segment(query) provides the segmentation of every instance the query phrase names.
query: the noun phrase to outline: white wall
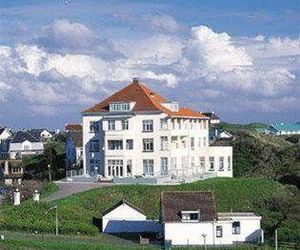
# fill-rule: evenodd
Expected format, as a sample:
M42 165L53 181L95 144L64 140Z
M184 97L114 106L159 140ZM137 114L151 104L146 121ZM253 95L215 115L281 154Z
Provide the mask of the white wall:
M11 134L6 128L0 135L0 143L1 141L1 140L5 140L9 138L11 135Z
M109 221L124 221L122 220L131 221L146 221L146 216L138 211L134 209L126 204L123 204L118 207L102 217L102 228L103 232L111 232L113 231L109 229Z
M232 244L235 242L255 242L259 240L261 236L261 232L260 223L261 217L257 216L234 216L222 216L219 220L214 222L196 223L184 223L180 222L172 223L164 223L165 240L171 240L173 245L204 245L204 240L202 234L206 234L206 245L225 245ZM232 234L232 223L235 221L239 221L241 226L241 234ZM222 237L217 237L216 232L217 226L222 226Z
M165 223L164 226L165 240L170 240L172 241L172 245L204 245L204 238L201 234L206 234L206 244L208 245L212 245L213 243L213 224L212 222L200 223L183 223L179 222L177 223Z

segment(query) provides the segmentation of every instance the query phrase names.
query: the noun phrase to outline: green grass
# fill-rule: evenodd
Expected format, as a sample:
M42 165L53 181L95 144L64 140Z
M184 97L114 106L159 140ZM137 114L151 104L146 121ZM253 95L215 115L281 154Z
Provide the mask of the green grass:
M41 194L41 198L43 198L47 197L52 194L58 191L59 188L58 187L56 183L52 182L49 182L47 181L43 183L42 191Z
M39 249L52 250L62 250L60 249L69 250L75 250L79 249L84 250L137 250L139 249L144 250L154 250L160 249L160 247L152 246L143 246L122 240L117 239L114 237L107 235L100 235L96 237L70 236L39 235L11 232L0 232L1 234L5 235L5 240L0 242L0 249L15 250L19 250L30 249L35 250Z
M55 216L54 210L49 211L47 215L45 213L54 204L58 204L59 220L59 225L60 233L67 234L78 234L94 235L98 234L98 229L93 225L93 221L101 219L101 213L122 198L126 199L133 204L143 210L149 219L158 219L159 215L159 200L161 191L170 190L209 190L214 192L216 197L218 211L250 211L261 212L256 204L275 195L289 195L289 191L282 185L277 182L265 179L229 178L215 178L188 184L173 186L122 185L106 187L91 190L81 193L72 195L59 201L50 203L42 202L38 204L31 201L24 202L20 207L7 206L0 210L0 228L9 230L45 233L51 233L55 230L54 226Z

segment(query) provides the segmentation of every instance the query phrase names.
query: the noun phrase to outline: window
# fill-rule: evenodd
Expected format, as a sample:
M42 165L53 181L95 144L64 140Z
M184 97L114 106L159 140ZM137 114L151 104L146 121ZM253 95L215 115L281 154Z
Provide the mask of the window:
M171 160L171 164L173 169L177 169L177 158L176 157L172 157Z
M210 171L214 171L214 163L215 165L214 161L214 157L209 157L209 169Z
M91 140L89 146L89 151L92 152L99 152L100 150L99 140L95 139L96 140Z
M169 150L168 149L168 137L167 136L163 136L159 138L161 138L161 145L160 143L161 151Z
M177 121L178 125L178 129L181 129L181 120L179 118Z
M143 162L143 174L145 175L149 175L153 176L154 174L154 160L152 159L144 159Z
M200 157L200 165L201 169L205 169L205 157Z
M186 156L182 156L181 159L181 163L183 167L188 167L188 157Z
M167 130L168 128L168 124L167 119L160 119L160 129L163 130Z
M127 160L126 167L127 172L127 176L131 176L132 174L132 160Z
M109 110L112 111L130 111L130 103L113 103L109 105Z
M199 137L198 140L198 146L200 149L201 145L201 137Z
M201 131L202 127L203 121L201 119L200 122L199 127Z
M127 139L126 142L126 149L129 150L133 150L133 140L131 139Z
M182 221L192 222L196 222L199 221L200 217L200 213L197 211L182 211L181 214Z
M193 129L193 120L190 120L190 129Z
M107 162L108 172L108 176L123 176L123 160L108 160Z
M203 137L203 146L206 147L206 141L207 141L206 137Z
M108 120L108 130L116 130L115 124L115 120Z
M108 149L111 150L123 150L123 141L121 140L108 140Z
M227 157L228 171L232 170L231 169L231 157L229 156Z
M143 120L143 132L153 132L153 120Z
M191 149L194 150L195 148L195 138L193 137L190 138Z
M172 128L174 131L175 127L175 120L173 118L172 123Z
M235 221L234 223L233 221L232 228L232 234L240 234L241 233L240 222L239 221Z
M153 152L154 148L153 141L153 139L143 139L143 151L148 152Z
M207 120L203 121L203 129L207 129L207 121L205 121Z
M95 121L90 121L90 127L89 125L90 132L94 133L92 132L98 132L100 130L99 126L99 122Z
M216 237L221 238L223 235L223 230L222 226L216 226Z
M122 130L128 130L129 128L129 121L127 120L122 120Z
M219 157L219 171L224 171L224 157Z
M167 176L168 174L168 158L166 157L161 157L161 175L163 176Z
M30 150L30 145L24 145L23 149L26 150Z

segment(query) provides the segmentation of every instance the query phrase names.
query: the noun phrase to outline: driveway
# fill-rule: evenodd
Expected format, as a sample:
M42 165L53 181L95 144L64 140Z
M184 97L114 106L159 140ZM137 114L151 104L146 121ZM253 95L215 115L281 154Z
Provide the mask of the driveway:
M114 185L111 183L89 183L63 182L57 181L59 182L54 182L58 185L59 189L58 191L43 199L41 200L46 201L52 201L64 198L73 194L78 193L92 189Z

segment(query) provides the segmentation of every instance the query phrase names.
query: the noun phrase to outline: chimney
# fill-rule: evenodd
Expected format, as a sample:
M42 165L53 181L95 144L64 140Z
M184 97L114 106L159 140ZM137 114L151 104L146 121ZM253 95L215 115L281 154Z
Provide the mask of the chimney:
M139 78L135 77L133 79L133 83L139 83Z

